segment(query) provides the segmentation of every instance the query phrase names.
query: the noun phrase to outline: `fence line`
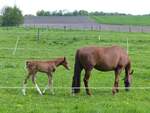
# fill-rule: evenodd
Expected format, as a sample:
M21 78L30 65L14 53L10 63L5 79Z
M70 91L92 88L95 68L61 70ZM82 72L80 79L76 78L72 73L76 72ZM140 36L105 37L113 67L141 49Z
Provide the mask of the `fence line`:
M64 31L69 30L89 30L94 31L92 30L103 31L110 31L125 32L150 32L150 26L146 26L134 25L120 25L104 24L98 24L94 23L96 24L24 24L23 27L28 28L28 27L35 28L51 29L63 29Z
M21 60L34 59L46 59L44 60L52 59L60 57L61 56L54 56L52 57L48 57L50 58L45 57L47 58L39 57L27 57L29 58L25 57L0 57L0 59L5 59L3 58L7 59L5 58L10 59ZM74 57L75 56L71 57L74 58ZM63 56L62 55L62 57L63 57Z
M129 87L129 89L139 89L143 90L147 89L150 90L150 86L144 87L136 86L138 87ZM0 89L21 89L24 87L17 87L19 86L15 87L1 87L0 85ZM98 90L103 89L112 89L112 87L88 87L91 89L100 89ZM72 87L52 87L55 89L72 89ZM33 89L36 87L25 87L28 89ZM118 87L118 89L125 89L125 87ZM85 87L80 87L80 89L85 89ZM79 87L74 87L75 89L79 89ZM44 87L39 87L42 88L46 88Z
M23 26L15 28L14 29L14 30L16 29L20 29L22 28L27 31L31 29L34 29L32 30L40 28L42 31L47 30L62 30L66 31L75 30L89 30L94 31L92 30L99 31L109 31L124 32L143 32L141 33L148 32L146 33L150 32L150 26L146 26L134 25L120 25L104 24L24 24ZM2 31L3 29L9 31L9 29L13 29L13 28L9 27L5 27L7 28L3 28Z
M43 49L29 48L15 48L17 50L25 50L38 51L50 51L54 49L54 48L50 49ZM146 50L148 51L145 50L141 52L140 48L138 51L136 50L129 49L131 50L129 51L135 52L133 53L129 53L132 54L133 54L136 52L139 53L145 53L149 54L150 52L150 51ZM13 48L9 47L11 48L7 47L3 47L1 48L0 49L1 50L14 50L14 48ZM119 44L125 47L129 48L128 45L127 43L127 45L123 43L121 44ZM60 48L55 48L55 49L59 49L60 51ZM75 49L77 48L73 48L71 49ZM130 47L131 47L131 46L130 45Z

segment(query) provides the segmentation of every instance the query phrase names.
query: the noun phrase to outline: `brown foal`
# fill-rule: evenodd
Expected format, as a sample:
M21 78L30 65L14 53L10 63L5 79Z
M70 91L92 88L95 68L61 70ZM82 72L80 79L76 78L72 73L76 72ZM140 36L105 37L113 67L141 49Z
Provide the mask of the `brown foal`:
M57 67L61 65L65 67L68 71L69 69L69 65L66 58L64 57L62 58L58 58L54 60L48 61L27 61L26 63L26 67L28 71L28 74L23 83L23 87L22 91L25 96L26 94L26 88L27 80L31 77L32 77L32 81L40 95L44 94L47 89L51 89L52 93L53 94L54 94L53 87L52 73L55 72L56 68ZM47 74L48 78L48 84L43 91L43 93L42 93L35 80L35 77L37 72L42 72Z

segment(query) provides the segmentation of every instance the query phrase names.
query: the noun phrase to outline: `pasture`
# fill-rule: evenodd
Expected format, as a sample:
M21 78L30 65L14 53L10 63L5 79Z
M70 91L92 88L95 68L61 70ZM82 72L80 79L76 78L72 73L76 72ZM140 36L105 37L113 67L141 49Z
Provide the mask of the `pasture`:
M65 30L49 30L45 29L41 30L39 40L36 39L37 30L30 28L27 29L23 28L12 28L10 29L0 28L0 105L0 109L1 113L12 113L16 112L29 113L148 113L150 108L150 54L150 33L134 33L112 32L87 31L73 30L63 31ZM114 72L102 72L94 70L92 73L92 76L89 82L89 86L94 88L90 89L92 90L93 96L87 96L84 89L81 89L80 95L74 96L71 95L71 88L74 65L74 56L77 49L84 46L91 45L108 46L115 45L119 45L125 48L127 47L127 37L128 39L129 54L132 60L132 68L134 69L134 73L132 79L132 86L130 92L126 92L122 88L120 92L113 96L111 91L114 81ZM25 65L25 61L30 59L47 60L59 57L60 56L65 56L69 61L71 67L71 71L66 71L63 67L59 67L54 74L54 85L55 95L52 95L48 90L44 96L40 96L34 87L31 82L31 79L28 83L27 95L25 96L22 95L21 89L23 81L26 75ZM38 73L36 82L41 87L42 91L47 84L47 76L42 73ZM124 87L123 81L124 75L124 71L123 71L120 78L120 86ZM82 72L82 77L82 81L84 72Z
M143 25L147 26L150 25L150 16L132 16L128 15L130 16L91 16L91 18L93 18L96 22L106 24L112 24L127 25Z

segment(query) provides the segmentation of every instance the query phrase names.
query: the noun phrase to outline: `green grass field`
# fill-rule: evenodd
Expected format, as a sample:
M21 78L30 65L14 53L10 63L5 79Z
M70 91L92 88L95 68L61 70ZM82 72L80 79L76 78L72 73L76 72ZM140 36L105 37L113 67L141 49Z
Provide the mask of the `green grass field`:
M91 16L92 19L99 23L106 24L113 24L128 25L147 25L145 26L150 25L150 16Z
M110 32L86 31L74 31L52 30L44 30L40 32L40 39L38 42L36 39L36 29L12 28L10 29L0 28L0 94L0 113L12 113L16 112L27 113L148 113L150 108L150 89L139 89L137 87L150 87L150 54L150 33L132 33ZM104 46L119 45L126 48L127 37L129 41L129 54L132 60L134 72L132 79L132 87L136 87L137 89L132 89L128 92L125 92L123 88L119 93L114 96L112 94L111 89L92 89L93 96L87 96L84 89L81 89L80 95L74 96L71 95L71 87L73 72L74 61L74 57L76 49L84 46L93 45ZM52 95L48 90L44 96L40 96L35 89L27 89L27 95L23 96L20 88L10 88L13 87L21 87L24 79L26 75L26 71L24 68L26 60L31 59L46 60L55 58L61 56L66 56L69 61L70 65L72 69L69 71L65 70L63 67L59 67L54 74L54 79L55 95ZM90 87L112 87L114 80L114 72L102 72L93 70L92 75L90 81ZM47 76L42 73L38 73L37 78L37 82L39 86L44 87L47 85ZM123 87L123 80L121 80L124 76L124 72L122 72L120 79L120 86ZM18 46L15 52L16 41L19 36ZM31 80L28 83L28 87L33 87ZM56 87L69 87L66 89L59 89ZM83 78L84 71L82 74L82 80ZM100 34L100 40L98 39ZM83 81L82 84L83 87Z

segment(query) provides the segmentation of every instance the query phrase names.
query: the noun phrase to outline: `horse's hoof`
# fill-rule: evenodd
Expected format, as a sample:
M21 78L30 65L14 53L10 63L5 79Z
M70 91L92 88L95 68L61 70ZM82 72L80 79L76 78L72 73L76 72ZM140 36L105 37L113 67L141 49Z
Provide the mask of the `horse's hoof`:
M43 96L43 93L38 93L42 96Z
M130 91L129 88L126 88L125 91L128 91L126 92Z
M117 90L112 90L112 95L115 95L116 91Z
M87 95L92 96L92 93L88 92L87 91Z
M54 91L52 94L53 95L55 95Z
M26 93L24 89L23 88L22 92L25 97Z
M114 97L116 93L114 92L112 94Z
M76 96L80 94L79 92L77 93L72 93L72 96Z
M73 94L72 92L72 96L75 96L74 92Z
M117 94L119 91L119 89L116 89Z
M24 94L23 92L23 96L26 96L25 92Z

